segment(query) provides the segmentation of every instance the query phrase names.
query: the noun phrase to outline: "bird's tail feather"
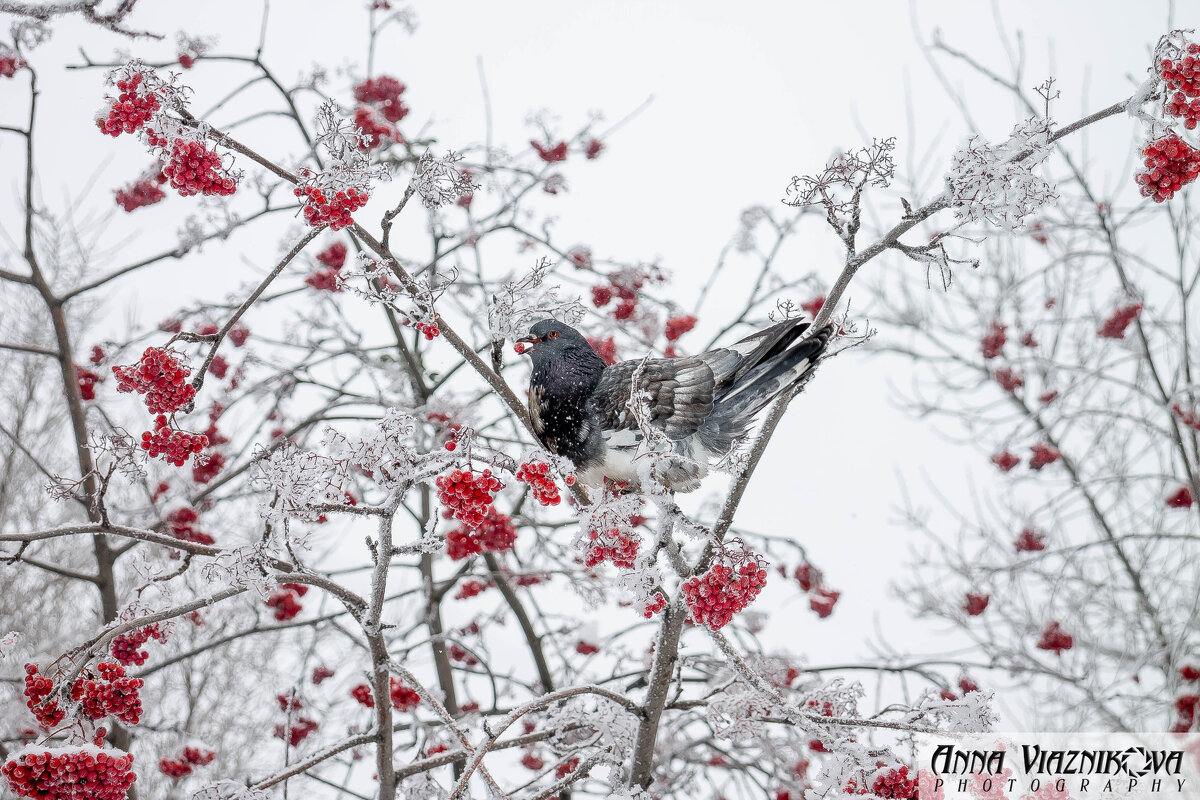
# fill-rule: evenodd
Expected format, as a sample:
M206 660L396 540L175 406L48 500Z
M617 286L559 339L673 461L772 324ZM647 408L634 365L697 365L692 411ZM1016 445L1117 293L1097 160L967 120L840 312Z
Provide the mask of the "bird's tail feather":
M810 337L797 341L808 327L807 323L785 327L779 326L768 330L761 344L746 356L729 378L715 398L712 416L722 434L738 437L749 427L753 417L784 392L806 381L810 376L833 335L833 326L827 326Z

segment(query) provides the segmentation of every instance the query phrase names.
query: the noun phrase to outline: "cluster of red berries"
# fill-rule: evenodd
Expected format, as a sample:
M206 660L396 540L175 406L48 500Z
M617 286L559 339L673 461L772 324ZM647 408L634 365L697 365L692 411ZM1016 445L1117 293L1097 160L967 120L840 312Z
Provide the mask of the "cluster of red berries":
M613 272L608 275L608 284L592 287L592 302L598 308L605 307L616 297L619 301L611 313L616 320L628 320L635 314L638 303L638 293L653 276L644 269L627 269Z
M4 56L0 58L0 77L11 78L15 75L16 70L26 66L27 62L14 56Z
M200 514L193 508L184 506L170 512L164 518L169 532L175 539L207 545L215 544L215 538L211 535L200 530L196 526Z
M1024 380L1022 376L1009 367L1003 367L996 370L994 374L995 379L1006 392L1015 393L1017 389L1024 386Z
M277 723L274 727L273 735L277 738L286 740L291 747L295 747L311 734L317 730L319 726L317 722L307 717L299 717L288 725Z
M580 761L579 757L574 757L559 764L554 771L557 778L563 778L572 773L578 768Z
M394 709L404 712L414 709L420 702L420 696L415 690L404 685L402 681L392 675L389 680L389 692L391 703ZM358 702L368 708L373 708L375 703L371 688L368 684L361 684L351 688L351 696Z
M209 196L229 196L236 191L236 180L223 167L220 156L213 150L209 150L202 142L176 137L171 143L162 172L181 196L190 196L198 194ZM168 140L151 134L147 140L153 146L161 147L166 151Z
M166 635L156 623L136 629L128 634L122 634L114 637L110 646L110 651L113 657L121 664L127 666L144 664L148 657L148 652L139 648L151 638L161 641L166 641Z
M1190 508L1194 503L1194 497L1189 487L1185 486L1181 486L1178 490L1167 497L1166 502L1167 506L1173 508Z
M136 778L132 768L133 754L85 746L83 747L48 750L38 753L26 751L5 763L2 769L12 791L19 797L37 798L41 800L123 800Z
M640 538L632 532L627 533L616 527L594 527L589 530L587 543L585 544L584 565L590 569L608 560L616 567L628 568L634 567L641 542Z
M87 368L75 364L75 370L76 378L80 393L81 399L87 401L95 400L95 388L96 384L103 381L103 377Z
M1038 649L1052 651L1060 655L1062 651L1072 649L1074 642L1073 637L1062 630L1059 622L1053 620L1045 629L1036 645Z
M1171 406L1171 411L1180 421L1184 425L1193 430L1200 431L1200 415L1195 411L1189 411L1184 409L1178 402Z
M273 616L279 622L290 620L297 616L303 609L298 599L306 594L309 588L306 584L288 583L282 583L276 590L272 591L265 602L267 606L275 609Z
M587 340L589 344L596 353L607 365L614 365L617 361L618 356L614 338L610 336L604 339L588 337Z
M468 667L479 665L478 659L458 643L451 643L447 649L447 653L451 659Z
M797 566L793 574L802 591L810 593L810 608L821 618L826 618L830 616L840 596L840 592L828 589L822 585L822 576L819 570L806 562ZM782 566L781 573L786 574Z
M129 77L115 82L120 94L110 105L106 116L97 119L97 124L102 133L116 137L123 133L133 133L146 124L160 108L160 100L154 92L146 90L142 73L133 72Z
M233 343L235 347L242 347L245 343L250 333L249 329L241 325L236 325L228 332L228 337Z
M368 79L357 85L354 90L355 99L361 103L369 103L381 113L389 122L396 123L403 119L409 112L409 108L403 103L401 96L406 90L405 84L390 76L382 75L376 78Z
M366 191L351 187L333 192L331 196L327 196L326 192L314 185L306 185L294 188L294 193L303 205L303 214L306 221L311 227L321 227L326 226L335 231L353 225L352 213L364 206L369 201L369 195Z
M493 585L490 581L486 583L475 579L469 579L464 581L460 584L458 592L453 597L460 600L469 598L480 594Z
M964 611L971 616L977 616L982 614L988 606L990 599L990 595L973 593L967 593L964 607Z
M919 780L916 774L910 777L907 765L903 765L898 768L890 770L875 778L869 791L866 786L858 787L856 781L852 780L848 781L845 789L846 793L862 795L869 794L889 800L919 800Z
M115 366L111 369L118 379L118 392L136 392L144 395L147 408L152 414L174 413L193 399L196 390L185 379L192 373L177 352L151 347L146 349L137 364L128 366Z
M1197 720L1197 713L1200 709L1200 695L1194 693L1184 694L1177 697L1174 704L1178 718L1171 730L1176 733L1185 733L1191 730ZM1179 670L1180 677L1184 682L1191 683L1200 682L1200 668L1193 665L1184 665Z
M169 179L159 170L154 178L143 178L126 187L115 190L115 199L117 204L122 207L124 211L131 212L139 208L155 204L165 199L166 195L159 186Z
M1014 542L1014 546L1017 552L1033 552L1045 550L1046 544L1046 534L1031 528L1027 528L1022 530Z
M670 318L665 323L664 335L667 340L673 342L677 340L684 334L690 331L695 327L697 320L696 316L690 315Z
M538 154L541 159L547 163L554 163L563 161L567 158L568 146L567 141L560 141L555 144L544 144L532 139L530 144Z
M1097 335L1103 338L1118 339L1123 339L1127 328L1140 314L1143 308L1142 303L1135 303L1117 308L1111 316L1107 319L1097 331Z
M402 137L397 130L383 119L379 111L369 106L361 105L354 110L354 123L361 131L363 137L359 144L359 148L363 150L372 150L382 146L387 141L402 141Z
M598 646L582 640L577 642L575 648L576 652L585 656L594 654L599 652L600 648Z
M317 685L321 683L325 680L335 675L335 671L332 669L324 665L319 665L313 669L311 679L314 685Z
M662 591L656 590L644 609L643 614L644 618L649 619L666 608L668 601L665 595Z
M767 573L759 557L751 553L743 553L740 564L716 562L702 576L693 576L682 583L683 598L688 608L692 621L717 630L730 622L735 614L747 607L757 596L766 583Z
M982 356L986 360L994 359L1002 354L1002 350L1007 341L1006 330L1006 326L993 321L990 332L983 337L981 341Z
M457 519L472 527L480 527L488 517L495 493L506 486L488 468L477 474L473 471L455 470L448 474L438 477L435 482L438 492L438 499L442 503L444 516Z
M53 683L48 677L39 674L37 664L26 664L25 690L26 704L37 720L44 728L50 729L58 725L63 719L65 714L55 701L45 702L55 687Z
M1163 202L1169 199L1184 186L1200 176L1200 153L1173 133L1148 143L1142 151L1145 169L1135 175L1135 180L1141 187L1140 191L1143 196L1151 197L1157 202Z
M194 464L192 472L193 480L198 484L206 484L215 478L226 464L226 457L221 452L211 452L205 459ZM212 445L218 443L214 438L215 426L211 426L206 435ZM221 440L228 441L225 437L218 435Z
M1164 59L1159 63L1159 75L1169 88L1180 91L1191 97L1200 96L1200 49L1200 45L1190 42L1183 51L1180 58L1176 60Z
M143 684L142 679L127 677L123 666L115 662L102 662L97 665L95 678L88 670L73 684L70 695L72 701L79 703L84 714L95 721L111 714L121 721L131 724L138 724L142 711L142 705L138 691Z
M1036 471L1040 471L1043 467L1054 463L1061 458L1061 452L1057 449L1050 445L1045 443L1037 443L1031 446L1032 455L1029 464L1030 468Z
M203 434L193 434L177 429L172 429L166 415L160 414L155 418L155 430L142 432L141 446L153 458L161 457L166 461L178 467L183 465L189 456L202 451L208 444L208 437Z
M591 269L592 265L592 252L590 248L585 246L579 246L572 249L567 255L568 260L578 269Z
M324 268L316 270L305 279L305 283L311 287L319 290L335 292L341 291L341 286L339 282L340 273L344 265L348 250L346 245L339 241L332 244L316 256L317 261L324 265Z
M453 560L461 560L470 556L486 552L500 552L513 549L517 536L517 530L510 517L496 511L494 506L489 506L487 515L481 524L475 527L465 526L456 527L447 534L447 555Z
M1169 96L1164 103L1164 113L1183 120L1184 127L1189 130L1194 130L1200 118L1200 97L1189 101L1183 92L1178 91Z
M800 304L801 308L814 319L824 306L826 299L826 295L817 295L805 303Z
M174 779L179 779L191 773L194 767L209 765L215 758L215 751L205 750L195 747L188 746L183 748L182 753L175 759L162 758L159 763L159 768L162 773Z
M1006 450L995 454L990 459L993 464L1003 472L1009 472L1020 463L1020 458Z
M604 148L604 142L594 138L589 140L585 147L585 157L589 160L594 160Z
M532 751L527 751L521 759L521 764L528 769L532 771L541 771L545 766L545 762Z
M558 505L562 500L557 485L549 473L549 464L541 461L530 461L520 465L516 475L517 479L528 484L535 501L544 506Z
M431 341L440 334L440 330L436 322L417 322L415 327L427 340Z

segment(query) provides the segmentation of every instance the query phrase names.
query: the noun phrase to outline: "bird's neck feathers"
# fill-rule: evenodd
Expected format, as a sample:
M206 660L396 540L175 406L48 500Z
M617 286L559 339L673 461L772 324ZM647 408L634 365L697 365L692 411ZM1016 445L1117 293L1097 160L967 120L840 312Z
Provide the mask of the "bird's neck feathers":
M536 360L533 366L534 380L545 386L545 398L563 402L584 402L592 394L606 366L605 362L590 347L574 349L552 354Z

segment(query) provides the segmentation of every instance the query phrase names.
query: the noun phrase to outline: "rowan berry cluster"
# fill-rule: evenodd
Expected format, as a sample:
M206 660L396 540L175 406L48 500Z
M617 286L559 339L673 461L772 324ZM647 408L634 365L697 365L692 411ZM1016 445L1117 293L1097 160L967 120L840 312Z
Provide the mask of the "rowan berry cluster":
M355 99L360 103L369 104L391 123L397 123L409 114L410 109L403 103L401 96L406 90L405 84L390 76L382 75L375 78L368 79L357 85L354 90Z
M421 701L420 695L413 689L404 685L402 681L393 676L389 682L389 696L394 709L404 712L414 709Z
M1029 463L1029 467L1035 471L1039 471L1044 467L1054 463L1061 458L1061 451L1046 443L1037 443L1031 446L1032 456Z
M793 575L802 591L810 593L809 604L811 609L821 618L826 618L832 614L835 605L840 597L840 592L829 589L822 585L822 573L806 561L795 568ZM786 574L782 566L781 573Z
M1183 486L1166 498L1166 504L1172 508L1190 508L1194 503L1194 498L1190 488L1186 486Z
M1164 113L1183 120L1184 127L1189 130L1194 130L1200 118L1200 97L1189 100L1183 91L1176 91L1167 98L1164 104Z
M568 151L568 145L566 141L560 141L554 144L546 143L542 143L531 139L530 144L537 153L540 158L547 163L554 163L563 161L566 159Z
M606 364L611 365L617 363L617 351L614 338L610 336L604 339L588 337L587 342Z
M324 665L319 665L313 669L311 679L313 684L317 685L321 683L325 680L335 675L335 671L332 669Z
M142 705L138 691L143 684L142 679L127 677L123 666L115 662L102 662L97 665L94 678L88 669L73 685L70 696L73 701L80 703L82 712L91 719L97 720L111 714L121 721L131 724L138 724L142 711Z
M447 649L447 653L451 659L468 667L479 665L478 659L467 650L459 644L452 642Z
M598 157L598 156L604 148L604 144L602 141L593 138L588 141L585 147L585 157L589 160L593 160Z
M990 595L971 593L967 593L964 607L964 611L971 616L977 616L983 613L988 606L990 599Z
M1016 392L1017 389L1024 386L1024 380L1022 376L1011 368L1007 367L1003 367L996 370L994 374L995 379L1005 391L1011 394Z
M307 223L314 228L326 226L335 231L353 225L352 214L366 204L369 199L369 193L352 186L336 191L331 188L327 191L311 184L295 187L294 193L303 205L303 215Z
M1006 332L1006 326L994 321L992 321L990 332L983 337L981 341L981 347L983 358L986 360L994 359L1002 354L1002 350L1007 341Z
M667 340L672 342L677 340L684 334L690 331L695 327L697 320L695 316L691 315L669 318L665 324L664 335Z
M199 513L194 508L183 506L170 512L163 518L167 525L167 530L175 539L207 545L215 544L215 538L211 535L196 528L199 517Z
M317 261L324 265L323 269L318 269L305 278L305 283L310 287L324 291L338 292L342 290L339 280L341 271L344 265L347 253L347 246L341 242L335 242L316 256Z
M303 609L298 599L308 592L308 586L304 584L290 583L280 584L278 588L270 593L265 603L269 607L274 609L274 618L280 622L290 620L300 614Z
M165 199L166 195L159 186L169 179L158 169L155 178L141 178L128 186L115 190L115 202L127 212L131 212L139 208L155 204Z
M110 646L110 653L119 663L125 666L144 664L148 657L148 651L138 649L151 638L161 641L166 641L166 635L156 623L136 629L128 634L122 634L115 637Z
M306 717L299 717L288 725L277 723L274 727L273 735L277 738L286 740L291 747L295 747L311 734L317 730L319 726L316 721Z
M118 391L143 393L147 408L151 414L173 413L191 401L196 391L185 379L192 373L178 352L151 347L146 349L137 364L126 366L114 366L112 370L118 380Z
M366 684L358 684L350 690L351 697L367 708L373 708L375 704L372 692L371 687Z
M354 112L354 124L362 131L362 138L358 147L363 150L371 150L381 147L388 141L403 141L397 129L385 121L377 110L368 106L358 106Z
M115 137L123 133L133 133L143 127L162 106L156 93L149 88L142 73L135 71L126 77L116 80L116 86L120 93L116 99L111 100L106 114L97 120L97 124L102 133Z
M576 652L585 656L594 654L599 652L600 648L597 646L586 641L581 640L577 642L575 648Z
M14 56L4 56L0 58L0 77L11 78L15 75L17 69L27 66L27 62Z
M26 704L37 720L40 725L47 729L55 727L63 720L65 713L59 707L56 701L46 701L55 688L53 682L47 677L39 674L38 666L34 664L25 664L25 688Z
M1176 698L1174 705L1178 718L1171 731L1177 733L1185 733L1191 730L1197 720L1197 713L1200 709L1200 696L1193 692L1181 695ZM1179 674L1181 680L1187 683L1195 683L1200 682L1200 668L1190 664L1180 667Z
M638 293L648 281L662 279L659 275L643 268L631 268L612 272L608 276L608 283L592 287L592 302L598 308L605 307L616 297L619 301L611 313L616 320L629 320L637 310L639 296Z
M545 762L530 750L524 754L521 760L521 764L528 769L532 771L541 771L545 766Z
M95 388L96 384L103 381L103 377L87 368L75 364L75 372L81 399L87 401L95 400Z
M207 148L203 142L177 137L170 141L164 137L150 132L146 137L150 146L161 148L166 162L162 169L162 173L181 196L190 196L198 194L209 196L229 196L236 191L237 183L233 175L223 166L221 158L215 151Z
M37 798L41 800L123 800L136 778L132 768L133 754L85 746L48 750L38 753L26 751L6 762L2 769L11 789L19 797Z
M166 461L178 467L183 465L189 456L202 451L208 444L208 437L203 434L193 434L177 429L172 429L166 415L160 414L156 417L154 432L146 431L142 433L141 446L152 458L162 457Z
M490 581L486 583L475 579L469 579L464 581L460 584L458 592L454 595L454 599L462 600L478 595L493 585Z
M805 303L800 304L801 308L814 319L824 306L826 299L826 295L817 295Z
M1135 180L1141 187L1140 191L1143 196L1151 197L1157 202L1163 202L1169 199L1185 185L1195 180L1200 173L1200 151L1193 148L1173 133L1148 143L1142 151L1144 171L1135 174Z
M643 611L643 616L647 619L649 619L666 608L668 601L666 596L662 591L656 590Z
M209 765L215 758L215 751L206 750L196 747L189 746L184 748L178 758L170 759L164 756L159 763L159 768L162 773L174 779L183 777L191 773L194 767Z
M443 515L448 518L455 518L472 527L481 527L490 513L495 493L506 486L488 469L484 469L480 474L472 471L455 470L448 474L438 477L435 482L438 492L438 498L443 506Z
M528 484L535 501L544 506L558 505L562 500L557 485L549 473L549 463L534 460L521 464L516 475L517 479Z
M689 610L690 617L696 624L704 624L716 631L732 620L734 615L748 606L757 596L766 583L767 573L760 557L752 553L743 551L736 559L728 555L716 562L703 575L690 577L681 584L683 599Z
M1006 450L995 454L990 459L993 464L1003 472L1009 472L1020 463L1020 458Z
M417 322L415 327L426 339L431 341L440 334L440 330L436 322Z
M845 787L847 794L870 795L888 800L917 800L919 784L917 775L909 776L908 766L903 765L898 768L890 770L875 778L869 791L866 786L858 787L856 781L850 780Z
M447 555L453 560L459 560L485 552L500 552L513 549L517 536L517 530L510 517L499 512L493 506L489 506L484 520L478 525L473 527L468 525L459 526L447 533Z
M588 533L588 539L585 543L584 561L585 567L592 568L608 560L616 567L634 568L641 542L639 537L631 532L625 532L617 527L592 527Z
M1046 544L1046 534L1035 530L1031 528L1027 528L1022 530L1017 538L1014 542L1014 546L1017 552L1032 552L1045 550Z
M1053 620L1045 629L1036 645L1038 649L1052 651L1058 654L1073 647L1073 637L1062 630L1059 622Z
M1123 339L1127 328L1140 314L1143 308L1142 303L1135 303L1117 308L1113 313L1102 325L1097 331L1097 335L1103 338Z

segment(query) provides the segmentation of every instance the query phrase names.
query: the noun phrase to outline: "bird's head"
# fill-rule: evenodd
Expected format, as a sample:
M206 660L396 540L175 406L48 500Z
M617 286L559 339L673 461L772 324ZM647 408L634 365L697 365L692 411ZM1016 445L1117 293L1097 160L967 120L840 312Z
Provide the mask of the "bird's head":
M534 324L528 335L516 341L524 345L523 353L528 353L536 364L564 357L579 356L599 358L584 336L570 326L553 319L545 319Z

